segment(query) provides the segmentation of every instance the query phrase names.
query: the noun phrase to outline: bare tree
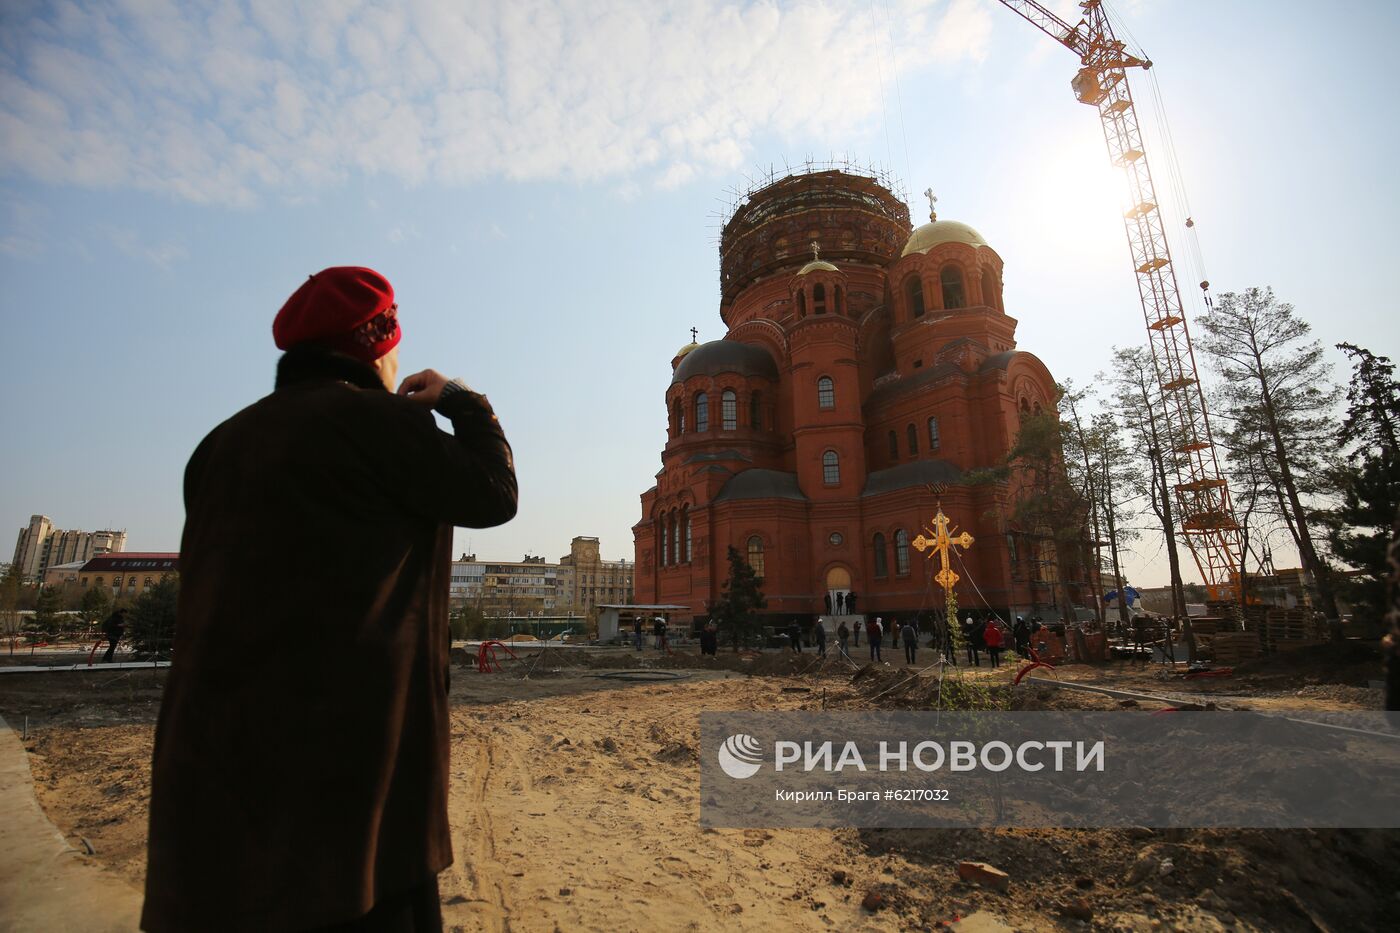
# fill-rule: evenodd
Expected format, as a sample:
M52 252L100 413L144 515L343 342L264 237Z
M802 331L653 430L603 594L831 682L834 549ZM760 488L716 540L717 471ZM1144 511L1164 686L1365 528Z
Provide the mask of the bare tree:
M1077 389L1067 380L1061 388L1060 408L1071 416L1064 424L1064 447L1067 478L1082 498L1090 504L1090 523L1093 535L1094 567L1101 568L1103 563L1102 554L1103 539L1101 534L1097 501L1097 472L1091 462L1089 439L1079 409L1089 395L1088 389ZM1094 603L1098 623L1105 623L1102 595L1096 592Z
M1258 430L1267 441L1265 472L1277 478L1280 504L1305 569L1311 573L1319 592L1323 612L1332 620L1339 618L1332 575L1316 544L1310 514L1303 501L1329 493L1329 460L1335 444L1334 409L1339 396L1318 341L1306 342L1311 326L1296 315L1291 304L1276 301L1271 288L1252 288L1240 293L1224 293L1212 311L1197 319L1205 335L1200 344L1224 380L1219 393L1224 403L1223 414L1240 430Z
M1146 488L1138 491L1146 497L1160 526L1168 558L1173 615L1183 620L1187 615L1170 481L1175 474L1175 453L1178 443L1168 435L1166 421L1159 416L1162 409L1160 390L1150 356L1144 347L1115 349L1114 399L1116 411L1129 431L1141 441L1142 456L1147 462Z
M1131 523L1134 515L1132 487L1142 483L1123 438L1123 431L1112 413L1103 412L1095 416L1088 434L1091 455L1090 460L1098 480L1096 484L1097 509L1106 527L1120 623L1125 627L1129 624L1126 593L1126 581L1123 573L1121 556L1125 542L1139 536Z

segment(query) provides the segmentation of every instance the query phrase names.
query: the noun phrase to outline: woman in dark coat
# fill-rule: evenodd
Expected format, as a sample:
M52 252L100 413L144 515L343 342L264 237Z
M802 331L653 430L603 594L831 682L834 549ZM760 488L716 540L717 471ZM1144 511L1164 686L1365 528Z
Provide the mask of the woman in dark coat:
M294 931L368 919L372 929L440 929L436 875L453 862L448 823L448 600L453 526L486 527L504 523L516 513L517 489L509 446L486 398L429 370L409 377L392 393L399 331L392 288L372 270L343 267L315 275L291 297L273 325L281 358L274 392L220 424L199 444L184 473L186 520L181 546L181 585L172 665L155 740L143 929L154 931ZM433 410L452 421L452 435L436 427Z

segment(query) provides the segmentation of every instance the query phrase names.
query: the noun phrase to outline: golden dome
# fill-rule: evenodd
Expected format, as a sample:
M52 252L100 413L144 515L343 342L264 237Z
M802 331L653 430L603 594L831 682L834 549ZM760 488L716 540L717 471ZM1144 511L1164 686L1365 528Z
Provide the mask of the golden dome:
M925 253L934 247L949 242L957 242L976 247L989 246L981 234L967 224L949 220L938 220L923 225L914 230L902 251L901 257L916 253Z
M813 260L805 265L796 275L804 275L816 271L840 272L838 268L829 262L818 260Z
M679 349L675 355L675 358L682 358L701 345L693 341Z

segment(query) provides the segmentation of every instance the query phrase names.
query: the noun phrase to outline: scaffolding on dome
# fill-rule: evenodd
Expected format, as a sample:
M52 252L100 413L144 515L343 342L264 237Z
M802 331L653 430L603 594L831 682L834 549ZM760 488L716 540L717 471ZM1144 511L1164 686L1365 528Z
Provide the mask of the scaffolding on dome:
M853 158L832 156L825 160L809 158L795 164L784 161L782 165L771 164L766 168L758 166L753 174L744 174L744 186L735 185L725 189L721 207L711 215L717 222L714 226L717 244L724 228L742 208L746 207L753 196L785 179L834 172L867 178L879 184L903 202L908 203L908 192L902 179L892 172L872 163L863 164Z

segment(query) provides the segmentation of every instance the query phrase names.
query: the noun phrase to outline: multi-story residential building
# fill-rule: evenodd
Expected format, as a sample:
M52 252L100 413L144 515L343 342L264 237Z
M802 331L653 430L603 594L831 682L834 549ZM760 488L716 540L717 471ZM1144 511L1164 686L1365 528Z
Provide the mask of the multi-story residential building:
M566 610L591 612L598 604L626 603L632 600L634 564L628 560L607 561L600 558L598 538L576 537L572 540L570 553L554 564L530 555L517 562L479 560L475 554L465 554L451 565L450 595L454 604L476 606L489 615L509 615L549 614Z
M28 525L20 530L13 560L26 581L41 581L50 567L78 562L85 562L99 556L124 551L126 531L106 530L91 532L55 529L47 515L32 515Z
M525 616L530 614L551 613L561 605L559 597L559 565L546 562L543 557L527 556L520 562L480 561L471 553L452 563L450 596L454 603L476 606L489 615L510 615Z

